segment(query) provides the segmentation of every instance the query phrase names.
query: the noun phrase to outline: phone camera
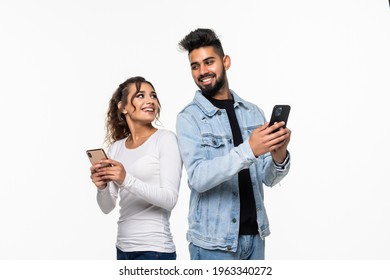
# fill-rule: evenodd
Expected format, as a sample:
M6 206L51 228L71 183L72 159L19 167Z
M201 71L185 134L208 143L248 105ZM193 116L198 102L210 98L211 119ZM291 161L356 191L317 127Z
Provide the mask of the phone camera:
M87 153L89 158L93 157L91 156L93 155L89 152Z
M282 107L277 107L275 113L276 116L280 116L282 112Z

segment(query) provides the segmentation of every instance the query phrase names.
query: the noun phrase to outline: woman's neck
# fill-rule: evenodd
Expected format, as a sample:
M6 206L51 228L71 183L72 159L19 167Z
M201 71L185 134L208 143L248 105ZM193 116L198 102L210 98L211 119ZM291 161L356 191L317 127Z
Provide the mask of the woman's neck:
M144 126L134 127L131 129L131 133L127 140L126 141L126 147L129 148L135 148L141 146L154 132L158 130L157 129L151 125L147 125L149 126Z

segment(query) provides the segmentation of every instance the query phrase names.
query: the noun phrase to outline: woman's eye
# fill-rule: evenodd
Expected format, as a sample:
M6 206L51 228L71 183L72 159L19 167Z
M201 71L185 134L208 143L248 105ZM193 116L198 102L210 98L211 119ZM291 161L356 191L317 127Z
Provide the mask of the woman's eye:
M145 96L143 94L140 94L136 95L136 98L143 98Z

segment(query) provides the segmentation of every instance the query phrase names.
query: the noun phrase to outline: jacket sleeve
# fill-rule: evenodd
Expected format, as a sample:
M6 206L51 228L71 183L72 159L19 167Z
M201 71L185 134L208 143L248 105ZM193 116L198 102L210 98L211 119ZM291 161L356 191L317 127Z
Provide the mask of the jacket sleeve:
M206 151L202 146L202 138L200 130L197 123L189 113L182 112L177 116L176 129L181 154L187 173L189 186L200 193L207 191L230 179L234 176L241 170L247 168L257 160L252 151L247 140L238 146L233 148L225 155L211 159L207 159Z
M264 172L264 176L263 183L267 186L271 187L277 184L288 174L290 167L290 154L291 153L287 152L287 156L285 160L282 164L276 164L272 159L272 157L270 153L266 154L264 162L265 163L264 165L259 167L264 169L260 172Z

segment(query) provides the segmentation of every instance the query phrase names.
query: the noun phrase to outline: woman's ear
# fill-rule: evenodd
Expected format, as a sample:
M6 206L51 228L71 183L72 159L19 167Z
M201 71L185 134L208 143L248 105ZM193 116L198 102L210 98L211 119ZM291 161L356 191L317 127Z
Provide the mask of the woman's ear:
M123 110L122 101L119 101L117 107L118 105L118 110L122 112L120 113L127 114L127 111L125 110Z

